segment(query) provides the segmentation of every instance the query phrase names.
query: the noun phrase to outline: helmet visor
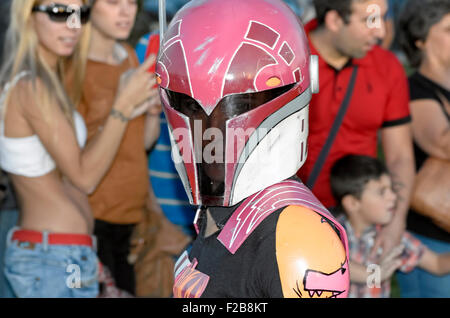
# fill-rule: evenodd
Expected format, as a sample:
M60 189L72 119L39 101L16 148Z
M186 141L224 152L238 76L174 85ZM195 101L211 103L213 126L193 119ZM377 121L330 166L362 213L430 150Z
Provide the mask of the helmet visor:
M172 108L188 117L192 131L191 135L193 139L194 151L194 156L197 168L197 175L200 194L202 204L210 206L216 205L223 206L225 191L225 185L226 167L231 157L238 161L236 152L233 156L226 156L227 135L240 138L239 131L231 134L227 134L227 121L242 115L259 107L284 94L293 88L294 84L290 84L285 86L259 92L253 93L234 94L224 97L209 116L195 99L185 94L164 89L169 103ZM248 127L245 122L245 116L243 116L242 127L247 135L250 130L256 131L257 127Z

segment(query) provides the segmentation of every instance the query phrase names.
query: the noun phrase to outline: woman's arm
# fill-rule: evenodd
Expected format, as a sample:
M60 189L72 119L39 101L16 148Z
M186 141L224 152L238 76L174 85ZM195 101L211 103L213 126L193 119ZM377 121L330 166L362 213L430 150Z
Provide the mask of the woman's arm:
M421 268L435 275L445 275L450 273L450 253L438 254L432 251L427 248L425 248L418 265Z
M93 192L109 168L119 147L127 125L127 120L131 115L135 107L151 96L153 86L155 82L146 71L146 62L133 75L117 96L113 109L122 116L110 115L102 129L86 146L83 150L79 148L74 131L56 101L50 101L48 105L37 105L37 100L41 100L38 93L46 88L38 80L34 90L31 83L26 88L16 92L22 99L21 105L23 114L32 130L37 134L46 149L56 163L59 170L77 187L85 193Z
M150 104L148 110L146 114L145 131L145 148L148 152L151 148L156 142L160 134L160 114L162 110L161 102L158 94L150 99L149 104Z
M410 104L412 119L413 136L418 145L426 152L431 155L440 158L450 160L450 126L442 110L441 106L437 101L429 99L412 101Z
M380 283L391 278L394 272L401 266L402 262L400 256L404 249L404 245L400 244L400 245L395 246L379 264L370 264L366 267L363 265L357 263L350 259L349 264L350 276L350 280L355 283L366 283L369 277L378 279Z
M350 261L349 264L350 277L350 281L353 283L357 283L361 284L367 282L368 274L367 269L365 266L352 261Z
M386 280L391 278L393 274L401 265L401 261L397 258L393 258L388 261L381 264L370 264L373 266L365 266L351 261L349 262L350 278L351 283L357 283L362 284L367 283L369 278L374 280L375 276L373 275L379 275L378 279L380 283Z

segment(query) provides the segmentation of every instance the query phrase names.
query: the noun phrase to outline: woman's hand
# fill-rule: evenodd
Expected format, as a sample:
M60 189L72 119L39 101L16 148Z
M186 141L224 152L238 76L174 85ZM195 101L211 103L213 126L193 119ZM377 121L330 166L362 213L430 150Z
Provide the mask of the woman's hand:
M134 109L130 117L130 121L131 120L140 116L146 113L150 116L159 116L162 110L160 98L157 92L155 93L157 94L153 96L148 99ZM158 91L156 87L155 91Z
M133 116L137 117L134 112L143 114L146 110L146 105L142 103L158 95L158 90L154 87L156 83L156 79L154 74L147 71L151 65L155 63L156 59L156 55L150 55L148 59L136 69L131 70L123 74L120 81L118 92L113 108L114 110L124 114L122 115L129 119Z

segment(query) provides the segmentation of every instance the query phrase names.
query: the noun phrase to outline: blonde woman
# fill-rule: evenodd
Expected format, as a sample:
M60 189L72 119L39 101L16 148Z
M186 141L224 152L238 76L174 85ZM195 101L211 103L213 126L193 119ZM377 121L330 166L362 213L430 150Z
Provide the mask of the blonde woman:
M20 205L20 217L18 226L9 232L5 261L5 273L16 295L20 297L95 297L98 293L97 270L97 259L95 251L95 239L92 235L93 220L87 197L96 187L112 162L127 126L120 118L130 116L137 105L151 96L150 89L155 83L145 71L146 65L135 73L124 86L113 105L114 112L108 117L101 132L85 147L86 131L82 118L74 109L73 105L80 97L81 85L89 38L87 21L90 11L86 1L78 0L14 0L11 9L11 20L7 35L6 53L1 75L0 165L11 177ZM70 97L63 86L64 66L69 62L74 71Z

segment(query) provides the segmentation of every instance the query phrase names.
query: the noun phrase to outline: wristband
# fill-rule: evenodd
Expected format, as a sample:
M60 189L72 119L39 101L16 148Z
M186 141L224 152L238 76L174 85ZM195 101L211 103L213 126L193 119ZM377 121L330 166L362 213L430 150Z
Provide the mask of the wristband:
M115 118L116 118L120 119L123 122L127 122L131 119L129 118L128 118L121 112L113 108L114 109L111 109L110 115Z

